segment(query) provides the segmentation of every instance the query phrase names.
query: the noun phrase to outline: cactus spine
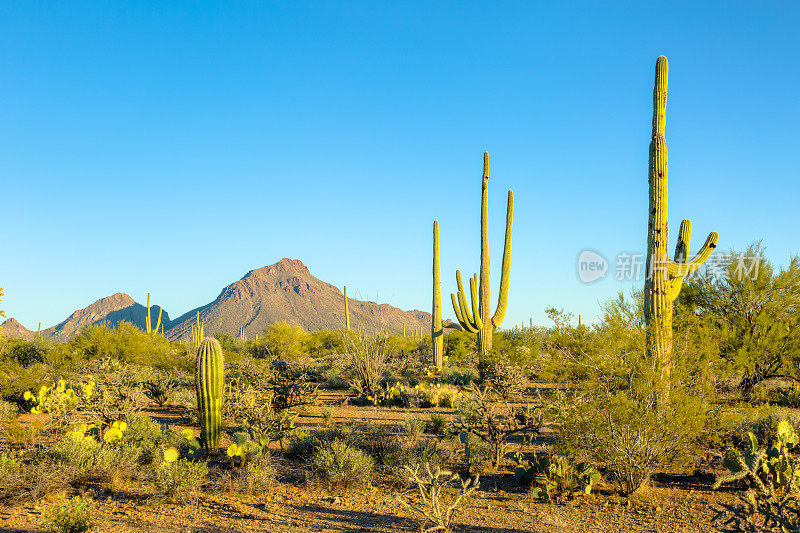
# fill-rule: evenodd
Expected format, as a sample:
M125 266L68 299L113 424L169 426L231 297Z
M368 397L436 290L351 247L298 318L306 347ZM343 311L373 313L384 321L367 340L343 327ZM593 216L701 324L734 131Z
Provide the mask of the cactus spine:
M438 221L434 221L433 230L433 292L431 332L432 338L433 357L436 368L441 372L443 365L443 338L442 317L441 294L440 264L439 253L439 226Z
M152 328L151 311L151 304L150 306L151 296L148 292L147 301L146 329L147 334L152 334L153 332L158 333L159 327L161 324L161 318L163 309L159 307L158 319L155 328Z
M457 269L456 276L459 295L451 294L451 301L459 323L467 331L477 334L481 354L488 354L492 349L492 336L495 329L502 323L507 307L510 278L510 261L513 215L513 190L508 190L508 196L505 237L499 297L495 313L491 316L491 299L488 242L488 196L489 154L485 151L482 184L481 217L481 260L479 285L477 274L470 279L470 291L472 306L472 313L467 302L461 279L461 273Z
M718 232L711 232L700 251L691 260L687 261L691 235L691 222L686 219L682 220L673 261L668 258L668 165L665 135L665 121L668 74L667 57L661 56L656 61L653 103L652 136L649 148L649 167L648 172L649 192L648 229L646 269L648 274L644 286L644 312L645 316L648 354L660 370L662 382L662 393L667 395L671 361L673 304L679 293L685 276L694 272L704 263L716 247L718 239Z
M344 286L344 291L343 289L344 296L345 318L346 331L350 331L350 322L349 305L346 286Z
M196 391L201 433L201 441L207 450L213 450L218 447L221 427L221 406L223 395L223 381L224 359L221 346L215 338L209 338L202 341L197 350L196 361Z

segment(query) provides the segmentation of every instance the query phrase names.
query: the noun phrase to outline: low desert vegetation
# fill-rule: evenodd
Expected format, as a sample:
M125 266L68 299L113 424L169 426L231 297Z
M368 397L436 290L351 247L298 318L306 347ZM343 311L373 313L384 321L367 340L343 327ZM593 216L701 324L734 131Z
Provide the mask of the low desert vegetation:
M452 529L481 487L478 480L513 479L520 495L547 505L561 505L573 499L636 495L658 475L705 471L717 477L714 486L744 491L740 501L715 505L715 526L724 531L791 530L798 521L797 499L800 476L794 455L799 424L796 355L789 327L767 335L756 327L741 340L745 322L731 316L745 311L716 303L746 297L762 303L751 319L766 313L776 318L800 291L791 281L800 270L796 261L787 270L769 273L762 283L742 288L734 299L730 284L687 281L687 297L675 306L673 363L666 381L648 354L640 291L608 301L598 324L576 326L574 317L557 309L548 310L552 326L495 331L491 355L482 354L474 337L455 330L444 336L445 366L438 372L409 339L382 329L371 334L342 331L309 333L279 325L255 342L219 335L225 361L220 392L218 443L206 442L202 425L213 419L198 414L204 402L195 392L194 357L184 345L125 325L89 328L69 342L0 340L0 364L13 373L4 377L0 410L3 452L0 458L0 503L13 507L63 492L71 498L51 509L43 526L56 531L88 531L93 525L92 503L77 496L89 487L135 484L154 501L175 505L221 491L243 497L265 494L278 484L292 484L341 496L373 489L394 493L428 531ZM358 412L398 414L387 424L358 424ZM161 413L173 413L172 423L156 422ZM767 302L776 296L784 299L779 307Z

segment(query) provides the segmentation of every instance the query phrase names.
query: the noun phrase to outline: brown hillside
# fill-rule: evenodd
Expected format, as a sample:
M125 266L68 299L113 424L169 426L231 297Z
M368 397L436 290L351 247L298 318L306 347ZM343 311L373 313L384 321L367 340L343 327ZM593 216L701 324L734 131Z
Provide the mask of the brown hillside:
M250 271L240 280L224 288L218 297L211 303L190 311L173 321L167 335L171 339L183 338L188 335L198 310L207 335L220 331L235 334L244 326L246 335L252 338L271 324L282 321L301 326L308 331L343 328L345 324L343 294L339 288L315 278L300 260L283 259L276 264ZM390 305L356 300L350 297L350 312L351 328L357 329L362 326L371 330L376 324L398 332L402 331L404 324L409 332L421 326L425 332L430 328L430 314L420 311L403 311Z
M107 322L111 324L116 324L121 321L127 321L142 329L145 328L146 307L137 303L128 295L124 293L118 293L98 300L87 307L74 312L64 321L57 325L42 331L43 335L62 341L72 336L88 326ZM155 325L159 310L159 306L152 306L151 313ZM169 328L169 316L165 310L162 315L162 322Z
M26 340L33 340L35 333L22 326L14 317L8 319L0 325L0 335L6 335Z

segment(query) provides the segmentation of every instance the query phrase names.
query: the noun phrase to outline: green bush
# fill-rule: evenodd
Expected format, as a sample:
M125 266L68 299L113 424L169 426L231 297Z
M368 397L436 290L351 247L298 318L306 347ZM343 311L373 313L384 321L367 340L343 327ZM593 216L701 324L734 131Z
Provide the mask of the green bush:
M428 424L428 430L432 433L436 435L440 435L444 434L448 424L447 418L443 415L438 413L432 413L430 416L430 420Z
M374 466L374 460L362 451L347 445L345 441L338 439L328 442L323 442L316 448L311 461L312 477L315 481L324 484L330 488L337 487L348 487L356 485L366 485L370 483Z
M154 367L163 370L172 370L177 369L190 373L193 369L194 362L182 355L180 350L172 346L168 340L162 335L150 335L140 330L127 322L119 322L116 327L105 325L89 326L76 335L67 345L71 353L77 353L84 359L98 360L104 358L112 358L122 362Z
M425 421L417 415L410 414L405 417L405 424L404 428L406 436L411 443L415 443L423 433L426 427Z
M315 452L316 448L322 445L330 443L335 440L341 440L349 443L352 433L351 429L340 427L334 427L314 431L307 433L298 432L290 437L290 443L286 453L287 457L295 459L310 460Z
M49 531L53 533L85 533L89 531L94 527L93 512L93 507L82 499L76 496L68 501L65 505L52 507L45 515L45 520Z
M194 492L199 489L203 480L208 473L208 468L205 463L195 462L183 458L169 463L165 461L156 466L151 473L150 482L156 494L167 501L183 501Z

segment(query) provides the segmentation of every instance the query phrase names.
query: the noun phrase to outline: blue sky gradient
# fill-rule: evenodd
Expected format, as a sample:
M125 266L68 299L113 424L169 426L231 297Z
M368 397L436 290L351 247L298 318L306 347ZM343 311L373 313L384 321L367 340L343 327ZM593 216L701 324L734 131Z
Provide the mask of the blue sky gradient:
M770 259L784 265L797 252L800 106L797 102L800 6L794 2L499 2L169 2L7 2L0 4L0 169L3 231L0 282L7 292L0 307L30 328L53 326L74 310L119 290L144 303L147 292L174 317L215 298L221 288L253 269L287 257L303 260L317 278L348 288L352 296L430 310L431 224L440 220L445 317L454 317L448 301L457 267L467 274L478 270L480 177L483 149L491 154L490 223L495 295L498 285L506 190L513 187L516 201L510 302L505 328L529 319L546 325L545 307L562 307L591 321L599 315L599 303L632 285L607 279L585 286L576 276L576 257L586 247L612 258L621 252L645 252L647 205L647 156L652 108L653 66L659 53L670 58L667 140L670 152L670 219L673 241L681 218L694 221L694 250L712 229L720 233L720 248L741 247L763 238Z

